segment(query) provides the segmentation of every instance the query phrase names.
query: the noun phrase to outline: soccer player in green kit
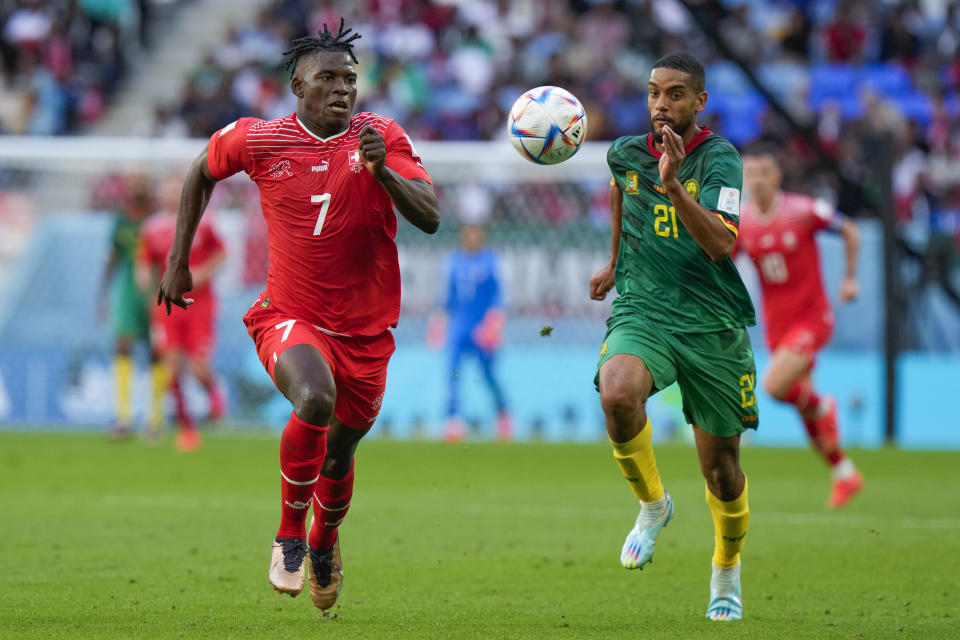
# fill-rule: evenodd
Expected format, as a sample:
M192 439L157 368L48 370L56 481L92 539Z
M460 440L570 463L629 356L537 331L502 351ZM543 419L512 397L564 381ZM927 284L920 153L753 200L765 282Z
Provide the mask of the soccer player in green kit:
M99 316L104 320L108 317L115 336L115 370L116 422L111 431L111 438L121 439L132 435L132 390L135 373L132 351L135 342L143 341L150 347L148 300L135 282L134 271L135 255L139 247L141 222L154 210L153 185L149 175L136 170L124 178L124 202L117 207L110 235L110 252L101 283ZM150 356L151 363L152 401L148 421L147 438L157 438L163 422L163 397L168 381L166 367L159 361L151 347Z
M644 407L647 397L677 381L681 390L685 417L693 428L701 470L706 480L706 497L715 525L715 546L707 617L713 620L741 619L740 556L749 521L747 481L738 461L740 433L759 425L753 352L745 326L756 324L753 305L731 258L738 229L742 167L738 153L729 142L695 123L706 102L703 65L693 56L683 52L666 55L653 65L648 86L651 134L618 138L606 155L613 175L610 196L613 223L611 261L590 279L591 297L601 301L615 284L619 295L613 304L595 378L616 460L641 504L640 513L623 546L620 563L627 569L641 568L652 559L657 536L674 515L674 502L662 486L651 443L651 426Z

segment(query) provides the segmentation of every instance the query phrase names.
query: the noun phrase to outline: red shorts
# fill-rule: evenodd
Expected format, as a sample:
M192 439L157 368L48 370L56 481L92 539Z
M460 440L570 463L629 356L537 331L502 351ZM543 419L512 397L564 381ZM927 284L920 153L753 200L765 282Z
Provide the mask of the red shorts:
M832 334L834 327L834 319L833 314L829 309L820 313L806 317L798 318L792 322L775 327L768 327L767 336L771 351L775 351L779 348L784 348L796 353L813 356L826 345Z
M155 308L151 321L151 341L154 348L158 353L162 354L174 349L180 349L192 357L206 360L210 354L213 343L214 309L213 305L205 305L198 308L192 304L186 311L178 307L173 307L171 315L167 316L164 307L160 306Z
M388 329L376 336L357 336L353 337L330 335L306 321L292 318L274 307L262 308L258 300L243 318L249 334L254 341L259 359L276 385L274 374L277 359L288 347L301 344L308 344L318 349L329 366L336 386L335 417L350 428L368 429L376 419L381 407L385 387L388 362L395 349L394 335Z

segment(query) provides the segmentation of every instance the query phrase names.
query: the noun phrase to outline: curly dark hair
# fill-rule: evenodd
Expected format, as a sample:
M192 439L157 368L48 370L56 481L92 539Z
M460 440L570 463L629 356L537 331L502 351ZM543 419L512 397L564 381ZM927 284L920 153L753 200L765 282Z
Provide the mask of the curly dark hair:
M349 28L345 29L344 20L341 17L338 32L335 36L328 28L328 24L324 23L323 28L316 36L307 36L295 39L291 43L290 49L284 52L284 67L293 73L299 60L305 56L317 52L344 52L349 54L354 63L359 63L353 52L352 42L362 37L359 33L352 33L353 30Z

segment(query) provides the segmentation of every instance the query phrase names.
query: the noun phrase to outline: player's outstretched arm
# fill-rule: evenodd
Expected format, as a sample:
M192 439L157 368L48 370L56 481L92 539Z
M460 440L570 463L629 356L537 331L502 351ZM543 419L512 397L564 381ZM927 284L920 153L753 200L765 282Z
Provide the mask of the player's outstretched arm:
M619 188L616 184L611 184L609 196L609 202L611 213L611 252L609 262L592 276L589 282L591 300L603 300L615 284L615 275L622 229L622 209L623 195Z
M416 227L429 234L435 233L440 225L438 202L433 186L428 182L419 178L406 179L385 165L386 145L382 136L374 127L367 126L360 132L359 147L365 168L385 189L401 215Z
M859 285L856 278L856 270L859 247L859 230L855 223L849 218L844 216L841 223L840 232L845 244L845 276L840 291L840 299L843 304L859 297Z
M194 301L188 298L184 298L184 294L193 288L192 276L189 269L189 258L193 240L201 218L208 204L217 180L210 173L207 161L207 145L190 167L182 189L177 218L175 238L168 260L168 266L159 286L157 305L164 304L169 315L173 304L185 309Z
M685 157L683 138L664 125L663 130L664 149L659 166L662 183L684 226L697 243L713 261L719 261L731 256L735 246L736 237L714 213L704 208L689 195L678 179L679 169Z

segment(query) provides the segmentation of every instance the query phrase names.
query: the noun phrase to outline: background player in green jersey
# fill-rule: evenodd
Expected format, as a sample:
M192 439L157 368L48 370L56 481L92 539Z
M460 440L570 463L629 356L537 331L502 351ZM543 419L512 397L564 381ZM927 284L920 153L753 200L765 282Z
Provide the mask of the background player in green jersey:
M99 313L104 318L109 314L110 325L115 337L115 362L116 422L111 433L114 438L122 438L130 435L133 414L131 392L134 375L132 352L134 344L141 340L150 348L148 300L136 285L134 274L134 262L140 239L140 225L153 210L154 204L153 186L148 175L141 173L134 173L124 178L123 199L115 215L110 238L110 252L102 280ZM152 398L148 435L156 436L162 423L162 396L166 385L164 368L154 357L151 350L152 376Z
M640 513L623 546L620 564L629 569L642 568L652 557L657 536L674 515L674 502L662 486L651 443L651 426L645 410L646 398L676 381L681 389L684 413L692 428L716 531L708 618L715 620L741 619L740 556L749 520L746 478L739 464L739 434L758 425L754 357L745 326L755 324L755 311L731 257L738 229L742 163L732 144L695 123L706 102L703 65L687 53L672 53L654 63L648 86L651 134L618 138L607 152L613 177L610 198L613 219L611 261L590 279L591 298L602 300L614 285L618 289L595 377L615 458L641 504Z

